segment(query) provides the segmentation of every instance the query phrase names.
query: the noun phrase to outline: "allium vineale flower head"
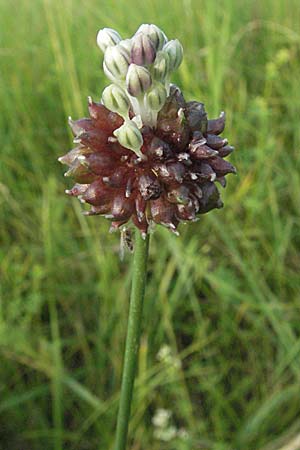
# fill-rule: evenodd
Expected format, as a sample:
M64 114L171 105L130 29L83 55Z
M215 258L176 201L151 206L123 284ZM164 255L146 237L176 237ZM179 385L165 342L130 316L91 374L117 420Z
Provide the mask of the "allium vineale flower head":
M140 229L144 236L152 223L163 225L176 233L179 222L195 221L198 215L223 206L216 183L225 186L225 176L229 173L235 173L235 168L223 158L229 155L233 150L226 139L219 136L223 131L225 124L225 113L213 120L208 120L204 105L196 101L186 102L179 88L170 82L171 74L180 66L183 56L183 48L178 40L168 40L165 34L156 25L142 24L131 39L122 39L116 31L108 28L100 30L97 36L97 44L104 53L103 70L112 83L103 90L101 102L88 101L89 117L74 121L69 119L76 147L58 160L70 168L64 175L74 178L76 183L67 193L91 205L91 210L83 212L87 215L102 215L112 221L112 229L117 229L130 222Z

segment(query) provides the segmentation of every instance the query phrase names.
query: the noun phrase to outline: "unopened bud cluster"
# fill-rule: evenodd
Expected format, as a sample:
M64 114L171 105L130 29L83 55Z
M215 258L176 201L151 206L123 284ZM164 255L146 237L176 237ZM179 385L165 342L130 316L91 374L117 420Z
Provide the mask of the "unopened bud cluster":
M111 29L103 29L98 33L97 42L104 54L103 70L113 83L104 89L100 103L89 98L89 118L69 122L73 132L76 147L60 158L60 162L69 166L66 176L74 178L77 183L66 193L79 198L83 202L91 205L91 209L84 213L88 215L102 215L112 221L112 229L118 229L131 221L145 236L152 223L161 224L177 234L178 223L198 220L198 215L223 206L216 183L225 187L227 173L235 173L235 168L224 159L233 151L226 138L220 137L225 125L225 114L221 113L217 119L209 120L203 104L196 101L186 102L179 88L170 83L170 75L180 65L182 58L182 48L178 40L168 41L164 33L157 26L143 24L132 38L123 40L117 32Z
M125 147L136 152L141 157L140 150L143 142L143 138L136 121L132 121L132 117L140 117L142 125L155 127L158 113L164 105L170 89L170 77L173 71L177 69L182 61L183 51L181 44L177 39L169 41L163 31L153 24L142 24L132 38L122 40L121 36L113 29L105 28L99 31L97 37L97 43L104 54L103 67L105 74L113 83L104 90L102 97L103 104L110 110L118 113L124 118L125 122L121 130L116 130L115 135L120 143Z

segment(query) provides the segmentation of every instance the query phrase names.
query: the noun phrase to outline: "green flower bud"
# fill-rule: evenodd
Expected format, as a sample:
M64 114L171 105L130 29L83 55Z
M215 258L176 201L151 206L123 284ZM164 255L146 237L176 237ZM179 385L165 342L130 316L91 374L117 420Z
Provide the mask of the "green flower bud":
M173 71L177 69L180 65L182 61L183 57L183 48L181 44L178 39L177 39L169 41L163 48L163 51L167 52L169 56L170 64L170 70Z
M125 50L120 45L116 45L112 47L108 47L105 52L103 66L104 70L106 74L112 81L119 80L124 80L126 76L129 65L129 56Z
M110 28L104 28L99 31L97 35L97 43L100 48L104 53L108 47L114 46L120 42L121 41L121 37L118 32Z
M143 155L140 150L143 143L142 135L135 123L131 121L126 121L121 127L115 130L113 134L117 137L119 143L124 147L134 151L138 156L142 157Z
M146 95L146 100L147 104L152 111L158 112L163 106L165 102L167 97L167 93L165 88L163 84L161 83L157 83Z
M159 51L154 62L152 71L154 79L159 80L165 80L170 70L170 66L169 55L167 52L163 51Z
M102 101L105 106L110 110L118 113L121 115L127 115L130 105L129 99L124 90L117 85L112 84L105 88L102 94Z
M130 64L127 74L126 79L126 83L129 94L135 97L138 97L146 92L151 86L152 82L150 73L145 67L139 66L135 64Z
M152 40L148 36L143 33L138 33L132 38L131 59L131 63L143 66L152 64L155 59L156 53Z
M168 40L166 36L163 31L153 24L142 24L137 31L137 33L141 32L149 37L152 41L156 50L161 50L165 44Z

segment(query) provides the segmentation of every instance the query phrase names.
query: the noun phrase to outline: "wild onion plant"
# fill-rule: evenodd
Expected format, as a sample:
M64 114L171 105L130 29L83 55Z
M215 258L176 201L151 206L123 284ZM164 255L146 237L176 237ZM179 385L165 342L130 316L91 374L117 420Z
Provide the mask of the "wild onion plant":
M170 83L171 75L180 66L183 56L183 48L178 40L168 40L164 32L154 25L142 24L132 38L123 40L116 31L108 28L100 30L97 36L97 43L104 54L103 69L111 84L105 88L100 103L88 100L89 117L75 121L68 119L74 135L75 148L58 160L70 167L65 176L75 178L76 184L67 193L90 205L91 209L83 213L89 216L100 214L111 221L111 230L125 231L135 226L135 252L133 264L133 275L121 394L117 426L115 450L124 450L126 446L130 410L139 346L143 301L145 288L149 235L155 224L163 225L176 235L179 222L196 221L198 215L223 206L216 183L226 187L225 175L235 172L235 168L223 158L233 152L233 147L229 145L227 139L219 137L225 127L225 113L213 120L208 120L204 105L196 101L186 102L180 89L175 85Z

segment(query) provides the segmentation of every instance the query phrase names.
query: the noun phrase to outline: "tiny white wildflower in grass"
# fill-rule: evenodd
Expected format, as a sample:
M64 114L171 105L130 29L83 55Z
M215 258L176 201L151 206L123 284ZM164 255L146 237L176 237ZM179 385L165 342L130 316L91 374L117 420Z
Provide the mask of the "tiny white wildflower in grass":
M177 430L175 426L171 426L165 429L157 428L154 432L154 437L158 440L165 441L163 442L168 442L172 440L176 437L177 433Z
M171 347L167 345L163 345L157 354L157 359L161 362L165 364L170 366L175 369L180 369L181 367L181 361L178 357L173 355Z
M172 412L169 410L161 408L160 408L156 410L155 414L152 419L152 422L155 427L164 428L166 428L168 425L169 421L172 416Z

